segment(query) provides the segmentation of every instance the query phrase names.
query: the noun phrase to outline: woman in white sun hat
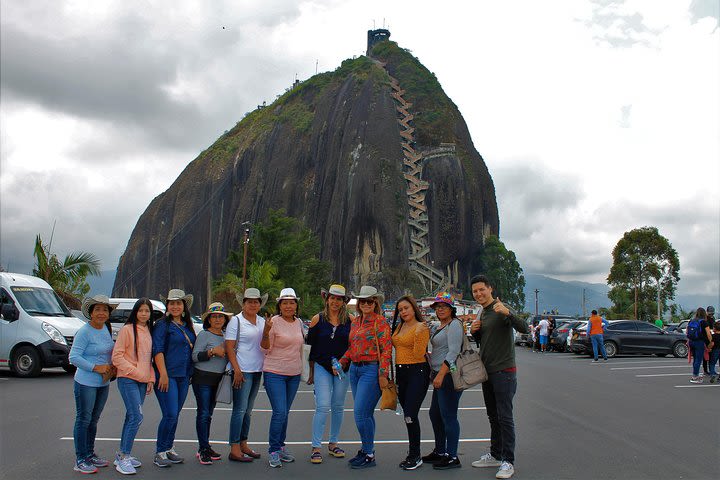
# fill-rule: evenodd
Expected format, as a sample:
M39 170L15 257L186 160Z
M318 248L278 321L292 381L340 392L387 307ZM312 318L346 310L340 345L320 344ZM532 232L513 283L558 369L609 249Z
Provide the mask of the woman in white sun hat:
M293 288L283 288L277 300L277 307L279 314L274 316L265 323L261 345L265 352L265 358L263 368L265 388L273 410L269 428L269 462L271 467L281 467L283 462L292 462L296 459L285 446L289 412L299 386L302 369L302 347L304 343L304 336L302 323L298 315L298 298Z

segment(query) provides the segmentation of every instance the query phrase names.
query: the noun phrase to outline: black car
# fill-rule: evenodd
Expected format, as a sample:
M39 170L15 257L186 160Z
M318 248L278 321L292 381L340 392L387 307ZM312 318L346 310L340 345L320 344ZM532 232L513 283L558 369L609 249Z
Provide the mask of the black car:
M550 348L555 351L564 352L568 350L567 345L567 338L570 330L587 323L586 321L574 320L572 321L565 321L557 324L555 329L552 332L549 339Z
M608 357L613 357L619 354L654 354L661 356L671 354L679 358L687 356L688 352L685 334L665 331L650 323L632 320L615 320L610 321L604 332L604 343ZM587 334L584 332L573 340L573 351L580 353L582 352L592 354L592 346Z

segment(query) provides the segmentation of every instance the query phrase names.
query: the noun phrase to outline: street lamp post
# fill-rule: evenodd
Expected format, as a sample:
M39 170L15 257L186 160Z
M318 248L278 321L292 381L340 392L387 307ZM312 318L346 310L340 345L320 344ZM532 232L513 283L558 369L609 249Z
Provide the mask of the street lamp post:
M243 284L243 293L246 289L246 272L247 258L247 254L249 239L249 230L247 227L244 231L243 248L243 272L242 276Z

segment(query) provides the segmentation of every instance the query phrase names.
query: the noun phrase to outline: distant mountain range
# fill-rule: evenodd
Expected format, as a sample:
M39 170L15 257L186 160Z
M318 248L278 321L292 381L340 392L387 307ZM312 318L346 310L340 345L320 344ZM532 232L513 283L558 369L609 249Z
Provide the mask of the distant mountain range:
M524 291L526 300L525 305L526 312L535 312L535 298L534 290L538 288L538 308L539 312L555 310L562 314L579 315L583 313L582 303L583 295L583 289L585 289L585 297L586 315L592 310L613 305L607 297L609 289L606 284L601 284L578 281L563 281L539 274L526 274L526 286ZM687 295L678 294L673 303L676 303L686 310L693 310L700 306L705 307L711 304L717 308L720 303L717 297L709 295Z
M525 276L526 280L525 295L526 299L525 308L527 312L535 312L535 303L534 290L538 288L538 308L540 312L554 310L564 314L579 315L583 313L582 305L583 289L585 289L585 297L586 313L598 308L611 306L611 302L607 297L608 288L606 284L601 284L576 281L563 281L539 274L529 274ZM677 295L675 302L687 310L713 305L717 308L720 304L717 297L713 297L709 295ZM91 288L90 294L104 294L110 296L116 271L102 271L100 277L89 277L88 281Z

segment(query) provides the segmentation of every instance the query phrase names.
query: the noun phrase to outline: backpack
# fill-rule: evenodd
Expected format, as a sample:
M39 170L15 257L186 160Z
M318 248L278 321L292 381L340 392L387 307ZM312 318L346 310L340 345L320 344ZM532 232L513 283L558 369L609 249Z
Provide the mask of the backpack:
M687 338L692 341L701 339L700 333L701 331L701 325L699 319L693 319L688 323L686 333Z

